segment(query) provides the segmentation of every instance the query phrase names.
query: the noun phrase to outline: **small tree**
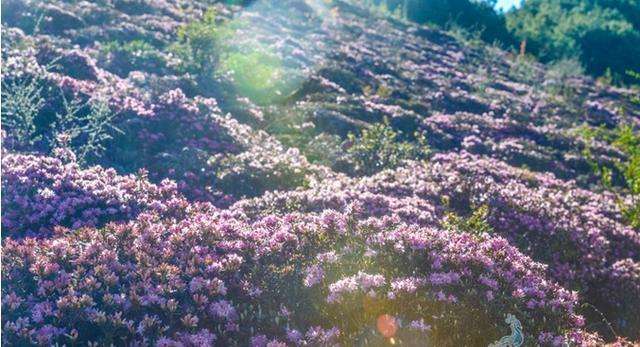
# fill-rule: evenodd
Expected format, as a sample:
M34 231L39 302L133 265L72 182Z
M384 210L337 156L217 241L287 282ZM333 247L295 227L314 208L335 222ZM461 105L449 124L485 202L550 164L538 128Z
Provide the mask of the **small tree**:
M178 41L170 47L170 51L176 55L181 61L179 68L184 72L192 73L202 77L210 77L213 73L218 64L220 57L220 44L223 34L216 22L216 13L215 9L208 9L201 20L192 22L185 25L180 28L177 33Z

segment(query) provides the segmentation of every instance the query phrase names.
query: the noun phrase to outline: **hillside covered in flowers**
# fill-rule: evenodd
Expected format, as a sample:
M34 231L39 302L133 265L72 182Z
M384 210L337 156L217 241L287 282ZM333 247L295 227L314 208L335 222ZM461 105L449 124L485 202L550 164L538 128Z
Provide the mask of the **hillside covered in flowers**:
M525 346L630 346L640 342L640 94L637 88L619 87L580 74L568 61L543 66L524 54L507 52L464 33L414 24L356 0L261 0L234 5L209 0L2 0L2 344L9 346L43 345L188 346L485 346L511 333L507 314L521 322Z

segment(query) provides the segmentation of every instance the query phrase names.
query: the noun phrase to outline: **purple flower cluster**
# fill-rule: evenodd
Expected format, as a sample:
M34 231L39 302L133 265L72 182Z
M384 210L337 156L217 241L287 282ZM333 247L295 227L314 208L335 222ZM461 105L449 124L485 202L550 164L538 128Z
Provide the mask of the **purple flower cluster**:
M110 148L112 154L103 160L106 166L121 167L128 172L143 168L148 171L151 180L158 181L168 178L175 181L179 191L190 199L203 200L222 203L225 197L215 186L217 170L207 163L210 157L218 155L231 155L242 151L242 147L229 135L222 122L216 100L203 98L188 99L180 89L173 89L159 96L150 105L153 115L144 117L136 116L131 120L124 122L121 128L125 134L115 140Z
M441 229L448 212L454 212L462 216L469 214L470 206L484 206L488 208L487 222L495 234L501 235L536 260L549 265L545 271L550 277L566 286L580 292L583 301L595 305L623 330L631 332L637 325L636 315L621 308L625 305L638 306L633 298L640 276L635 269L640 262L640 235L630 227L624 225L614 197L578 188L574 183L559 180L548 174L538 174L512 167L498 160L463 153L436 155L429 164L414 163L402 168L382 172L372 177L335 180L323 186L304 191L269 193L257 199L240 201L231 208L242 212L249 216L260 215L261 211L318 211L324 208L340 209L353 206L360 219L387 216L408 223ZM453 279L445 276L420 279L420 281L449 281ZM310 272L310 281L316 284L320 268ZM613 291L617 294L603 295L603 285L606 291ZM495 294L489 290L484 294L491 299ZM535 306L539 303L534 299L528 305ZM418 283L407 283L405 287L410 288ZM486 284L491 285L493 280L485 279ZM401 282L396 284L400 289L404 286ZM628 289L618 291L614 287Z
M97 167L82 169L75 163L65 163L55 158L31 155L4 154L2 160L2 236L20 237L25 236L48 236L58 227L76 229L89 226L98 227L113 221L126 221L133 218L142 211L151 210L162 212L187 203L177 192L175 184L169 181L163 181L160 185L150 184L146 178L132 175L120 176L114 170Z
M441 332L451 328L448 321L473 319L459 310L479 310L491 320L501 321L501 309L517 309L530 334L549 332L561 337L569 330L581 336L581 318L576 314L577 296L544 277L545 266L531 260L502 238L486 236L478 240L464 233L411 226L386 218L358 222L353 215L330 212L333 217L350 222L326 224L327 214L308 214L266 215L253 223L225 211L203 205L189 209L181 219L163 217L164 212L145 212L127 224L107 224L103 229L84 228L46 238L5 239L3 246L3 340L14 342L61 343L97 341L156 343L166 345L199 341L204 344L246 341L258 346L276 342L301 344L325 341L351 341L358 332L374 324L377 312L401 316L410 321L422 321L437 338ZM305 265L325 267L327 279L312 287L305 286ZM309 303L316 293L322 293L326 300ZM493 292L494 300L485 300L487 290ZM282 316L278 324L264 318ZM364 296L371 307L360 308ZM484 339L500 334L492 330ZM408 278L411 273L425 280ZM542 317L554 324L542 324Z
M268 134L253 129L222 113L215 99L198 96L189 99L180 88L145 91L145 76L141 82L136 74L124 79L100 68L91 56L80 50L51 49L46 46L40 49L8 50L6 62L9 72L2 76L4 81L26 77L37 78L46 90L60 90L68 97L83 101L94 100L105 100L116 115L114 126L122 132L111 134L114 138L105 145L107 154L95 159L96 163L126 173L137 172L140 168L148 171L150 180L157 183L167 178L175 181L180 192L190 199L212 202L222 206L243 196L256 196L273 189L290 189L333 174L326 168L310 164L297 150L286 148ZM46 107L41 113L63 113L61 95L50 93L44 95ZM48 155L49 146L34 149ZM50 62L56 62L49 71L43 67ZM10 131L6 140L12 140Z
M358 272L358 274L340 280L329 285L329 295L327 298L327 302L332 303L340 302L343 295L359 291L367 294L372 297L376 296L374 289L382 286L386 283L384 276L378 274L372 275L362 272Z

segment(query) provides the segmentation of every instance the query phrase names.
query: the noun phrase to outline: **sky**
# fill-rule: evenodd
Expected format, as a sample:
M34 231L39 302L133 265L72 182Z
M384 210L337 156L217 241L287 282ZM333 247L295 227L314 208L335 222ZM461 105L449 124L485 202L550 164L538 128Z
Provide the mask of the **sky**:
M516 6L520 4L523 1L521 0L498 0L496 4L496 8L505 11L511 9L512 6Z

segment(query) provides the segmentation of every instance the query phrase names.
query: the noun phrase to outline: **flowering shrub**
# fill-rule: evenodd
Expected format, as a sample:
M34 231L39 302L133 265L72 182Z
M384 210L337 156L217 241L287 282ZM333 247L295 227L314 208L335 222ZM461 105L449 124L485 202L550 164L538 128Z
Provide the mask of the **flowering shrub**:
M640 322L636 309L640 304L639 300L640 296L640 263L639 261L628 258L616 262L610 266L602 280L599 287L593 295L599 298L597 302L601 303L602 311L606 317L611 317L613 325L618 329L619 333L632 339L637 340L640 336L637 327L640 326Z
M342 180L310 190L269 194L257 199L238 202L232 209L241 211L251 218L265 211L317 211L323 208L343 208L354 201L362 206L359 218L390 216L410 223L428 227L461 230L473 235L488 233L501 235L536 260L548 264L547 272L551 277L570 288L578 290L584 295L583 300L600 308L622 305L628 300L614 295L600 296L601 281L606 281L612 265L619 261L629 259L636 263L640 254L640 237L629 227L624 225L615 199L609 195L601 195L577 188L573 185L556 179L549 175L536 174L511 167L501 162L464 153L437 155L427 165L416 163L394 170L387 170L369 178ZM626 331L634 331L628 324L635 324L635 317L620 310L612 310L610 319L619 321ZM620 279L632 286L638 278L631 275ZM471 206L479 207L474 213Z
M435 343L486 343L501 335L499 328L505 310L517 314L528 331L528 340L532 342L539 336L573 339L593 338L579 330L583 319L575 313L576 296L544 277L544 266L529 259L501 238L484 236L477 239L466 234L406 225L390 219L374 219L358 222L348 214L326 211L318 215L291 214L280 217L266 216L250 224L225 212L204 207L192 209L182 220L166 219L155 213L143 213L134 221L124 224L109 224L102 229L84 228L48 239L5 239L3 249L3 340L12 343L130 343L134 341L161 345L186 344L234 343L259 345L274 340L293 344L366 343L394 336L408 342L426 338Z
M229 155L241 151L242 147L231 137L223 125L215 99L188 99L180 89L174 89L159 96L150 104L154 116L134 118L123 123L121 127L123 134L117 137L111 145L109 155L101 161L106 165L117 168L125 172L135 172L140 169L148 170L150 179L157 182L168 177L176 182L179 190L191 199L216 201L224 197L215 187L217 170L207 164L208 157L217 154Z
M99 160L106 144L118 131L117 123L132 112L142 115L149 115L150 111L145 106L141 96L131 91L132 87L116 77L96 67L93 59L79 51L52 52L49 48L38 51L13 49L8 52L10 72L2 74L3 85L8 86L3 92L8 101L6 112L3 108L3 119L6 123L4 127L7 131L9 144L5 147L16 150L36 151L47 154L55 147L59 136L67 137L69 144L83 160L89 158L93 162Z
M180 204L180 198L173 183L164 181L159 185L150 184L144 177L128 176L118 176L115 170L96 167L81 169L76 162L65 163L57 158L30 155L4 154L2 160L2 237L50 236L56 227L65 227L75 229L87 226L100 226L111 221L125 221L148 209L165 211L169 208L167 203Z
M60 115L36 129L36 133L48 130L46 138L51 144L35 148L46 155L58 144L59 136L50 133L51 124L56 125L80 161L110 167L124 173L133 173L141 169L147 170L151 181L159 182L166 178L174 180L180 192L190 199L211 201L221 206L244 195L257 196L266 190L294 188L313 180L306 175L326 176L327 168L311 166L295 149L289 150L267 135L256 131L222 115L216 100L202 97L188 98L180 87L154 95L142 95L134 86L135 77L125 80L96 67L93 59L79 52L65 53L78 59L97 76L97 81L81 80L56 72L46 72L36 61L37 52L10 51L15 55L14 71L26 70L26 66L40 69L29 74L42 74L41 81L50 89L63 91L42 99L47 106L39 113ZM12 144L16 133L12 127L7 127L7 144ZM9 73L2 78L15 78ZM238 184L239 180L247 184Z

